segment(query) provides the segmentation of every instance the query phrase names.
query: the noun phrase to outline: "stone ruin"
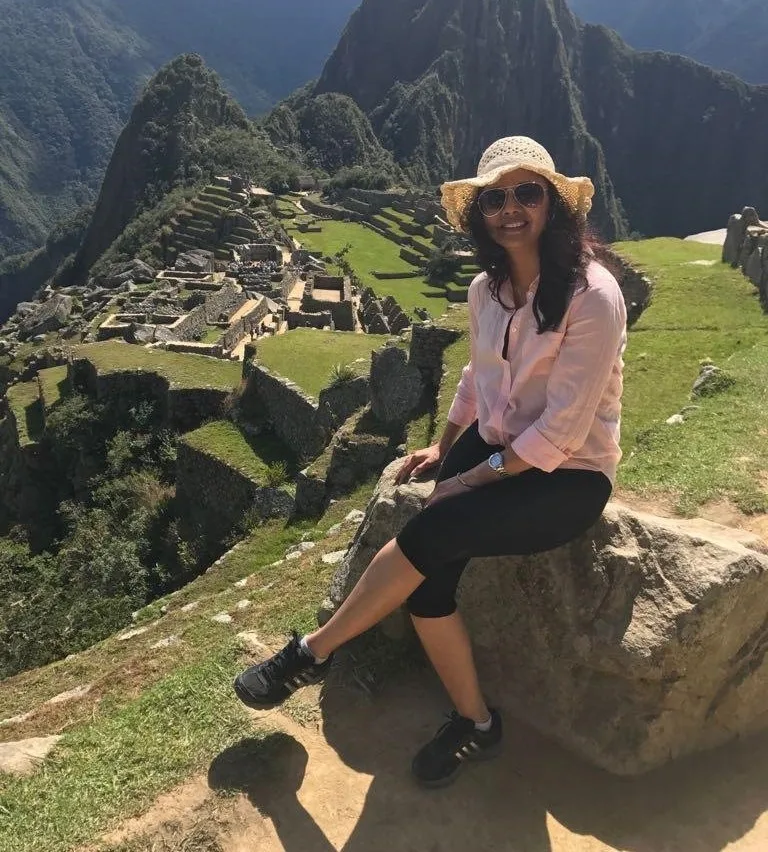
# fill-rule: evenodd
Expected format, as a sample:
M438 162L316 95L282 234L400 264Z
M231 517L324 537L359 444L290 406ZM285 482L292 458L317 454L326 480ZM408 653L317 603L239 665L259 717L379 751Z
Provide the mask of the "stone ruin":
M400 334L411 326L411 322L393 296L387 296L383 300L379 300L372 288L365 288L361 295L359 313L360 323L366 332L372 334Z
M723 246L722 261L742 270L744 274L755 286L759 292L761 304L764 310L768 311L768 222L761 221L755 209L751 207L745 207L740 214L735 214L730 217L725 241Z
M348 276L334 276L315 273L310 276L305 285L299 311L291 311L288 315L289 328L308 326L322 328L327 327L341 331L355 331L355 313L352 296L352 285Z

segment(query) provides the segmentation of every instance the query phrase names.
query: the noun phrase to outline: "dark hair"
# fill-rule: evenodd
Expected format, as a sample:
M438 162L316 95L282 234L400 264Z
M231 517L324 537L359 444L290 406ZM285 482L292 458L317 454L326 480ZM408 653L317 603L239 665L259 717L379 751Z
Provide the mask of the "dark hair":
M585 222L571 211L552 184L547 183L550 204L548 221L540 240L540 281L533 301L533 312L537 320L539 333L558 330L574 292L579 287L587 287L586 268L590 259L591 240L588 236ZM471 235L476 244L477 263L488 275L492 297L510 311L514 306L506 305L499 294L506 279L511 279L509 259L505 250L492 239L486 227L485 220L475 199L469 212L468 219Z

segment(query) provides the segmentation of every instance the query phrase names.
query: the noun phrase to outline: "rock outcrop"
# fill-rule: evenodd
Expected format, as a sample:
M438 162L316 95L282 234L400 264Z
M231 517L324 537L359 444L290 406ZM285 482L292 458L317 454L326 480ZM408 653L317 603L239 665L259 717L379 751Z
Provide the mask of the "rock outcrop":
M741 213L732 215L729 220L721 259L735 268L740 268L744 274L755 286L758 290L763 308L768 312L768 222L761 221L756 210L751 207L745 207Z
M612 503L590 533L565 547L538 556L477 559L471 562L460 587L460 606L473 637L482 678L490 699L601 768L622 775L641 773L687 753L717 745L765 727L768 702L768 561L763 542L754 536L706 522L659 518ZM394 477L400 461L386 468L348 555L335 576L327 606L331 612L344 599L377 550L417 512L433 487L430 481L396 487ZM381 625L386 636L402 640L411 633L406 615L399 611Z

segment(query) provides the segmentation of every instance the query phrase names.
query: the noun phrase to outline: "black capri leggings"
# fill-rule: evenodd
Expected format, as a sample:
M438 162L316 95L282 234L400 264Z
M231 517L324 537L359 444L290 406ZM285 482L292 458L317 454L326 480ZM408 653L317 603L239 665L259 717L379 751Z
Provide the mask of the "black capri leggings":
M441 501L426 508L406 524L396 539L401 551L426 579L408 599L408 611L416 617L427 618L445 617L456 611L456 591L462 573L471 557L534 554L562 546L585 532L599 519L612 491L611 481L603 473L586 470L558 469L549 474L535 468ZM503 448L487 444L480 436L476 422L459 437L444 459L437 478L438 482L470 469Z

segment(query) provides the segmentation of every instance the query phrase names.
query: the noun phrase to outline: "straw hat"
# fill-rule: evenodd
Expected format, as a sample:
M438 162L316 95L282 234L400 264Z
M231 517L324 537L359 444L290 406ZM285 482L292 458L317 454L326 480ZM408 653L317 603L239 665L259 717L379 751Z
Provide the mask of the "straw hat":
M449 222L460 231L469 232L468 218L469 210L480 189L489 186L506 173L519 169L526 169L544 177L554 186L569 208L580 217L586 217L591 208L594 189L592 181L586 177L569 178L557 172L552 158L546 149L534 140L523 135L498 139L483 154L477 170L477 177L447 182L441 186L442 204L446 211Z

